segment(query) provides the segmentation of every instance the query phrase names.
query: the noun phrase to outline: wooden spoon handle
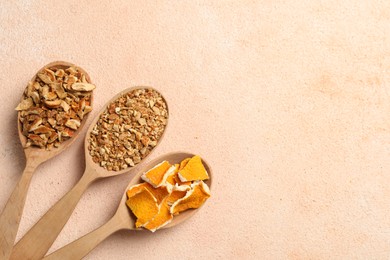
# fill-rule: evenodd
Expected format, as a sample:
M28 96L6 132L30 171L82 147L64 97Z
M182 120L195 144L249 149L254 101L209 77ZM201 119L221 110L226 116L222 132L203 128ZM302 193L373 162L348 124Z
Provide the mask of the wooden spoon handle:
M52 260L56 259L61 260L72 260L81 259L85 256L91 251L99 244L105 239L112 234L117 231L125 228L126 226L121 220L117 214L113 217L105 224L84 236L65 246L56 251L44 258L44 260Z
M27 195L27 193L33 173L37 167L41 163L37 161L27 161L26 166L18 183L12 193L6 204L0 217L0 259L8 259L10 255L13 246L20 222L22 214Z
M12 251L11 258L9 259L41 259L47 252L70 217L73 211L85 190L89 185L91 183L96 179L93 174L86 170L83 176L77 184L40 219L15 246Z

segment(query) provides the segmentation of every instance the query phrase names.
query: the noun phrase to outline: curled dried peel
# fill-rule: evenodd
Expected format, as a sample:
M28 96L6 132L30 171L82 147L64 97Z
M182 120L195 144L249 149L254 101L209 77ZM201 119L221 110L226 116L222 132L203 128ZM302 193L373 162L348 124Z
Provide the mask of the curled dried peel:
M191 188L184 197L176 201L171 207L170 212L173 214L177 214L185 210L192 208L199 208L210 196L210 192L208 186L202 181L198 182L200 183L196 183L192 185L191 184Z
M70 128L74 130L76 130L80 127L81 123L79 120L75 119L70 119L66 121L65 125Z
M56 108L60 107L62 101L58 99L56 100L45 100L44 102L47 107L52 108Z
M44 83L48 84L53 83L53 79L46 73L38 73L37 75Z
M31 125L28 131L31 132L35 131L42 123L42 119L40 118L36 118L38 119L35 119L33 123Z
M167 177L166 182L172 185L175 185L177 183L176 178L177 173L179 169L179 164L175 164L174 167L175 165L175 171Z
M170 184L171 185L190 185L191 183L190 181L186 182L182 182L179 177L178 174L179 169L180 171L180 165L179 164L175 164L175 171L170 173L168 177L167 178L166 182ZM184 159L188 161L191 158L188 158L188 160L186 159Z
M22 111L22 110L26 110L32 107L33 105L33 100L32 98L28 98L26 99L21 101L18 106L17 106L15 110Z
M73 83L71 86L72 90L79 91L91 91L95 89L97 87L94 85L89 83L85 83L81 82L82 83Z
M53 83L55 84L51 84L51 86L54 91L60 99L62 99L66 98L67 94L62 86L62 84L60 83Z

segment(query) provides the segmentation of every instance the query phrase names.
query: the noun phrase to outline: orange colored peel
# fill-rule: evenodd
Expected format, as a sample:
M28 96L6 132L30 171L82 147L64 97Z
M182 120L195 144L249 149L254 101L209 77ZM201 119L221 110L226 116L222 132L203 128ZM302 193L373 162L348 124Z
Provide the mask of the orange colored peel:
M180 165L183 165L181 164L175 164L175 172L174 172L168 176L166 182L172 185L177 185L175 184L182 185L189 185L192 183L190 182L182 182L179 177L178 174L179 169L180 171ZM183 161L183 162L187 160L187 161L191 158L188 158Z
M182 198L186 195L187 191L174 190L167 198L167 202L170 206L171 205L177 201L178 200Z
M195 155L197 156L192 157L184 167L180 171L179 169L178 175L181 181L184 182L190 181L205 180L209 179L208 173L202 163L200 156Z
M199 208L210 196L210 192L208 187L203 181L200 181L200 182L192 185L192 189L186 193L185 197L184 197L176 201L171 207L170 212L173 214L177 214L185 210L192 208Z
M180 163L179 170L183 169L187 164L191 158L187 158L185 159Z
M144 226L146 228L153 232L154 232L158 229L168 224L173 219L173 215L170 212L170 205L168 205L167 200L167 198L162 201L162 202L159 206L159 210L157 215L150 221Z
M173 174L169 175L166 180L166 182L172 185L175 185L177 183L176 180L177 173L179 169L179 164L175 164L174 167L175 165L175 172L174 170Z
M156 198L153 195L148 189L144 188L139 191L139 192L134 194L128 199L126 203L128 207L132 210L133 214L138 218L135 224L137 228L141 227L151 220L154 216L158 213L159 209Z
M167 177L166 174L166 173L171 166L168 161L163 161L163 162L157 165L147 172L143 174L141 178L152 185L156 188L160 186L165 182Z
M150 184L146 182L132 186L127 192L127 197L129 198L131 197L142 190L143 189L148 189L153 195L156 199L158 204L160 204L164 198L170 194L169 190L168 190L167 186L163 186L158 188L155 188Z

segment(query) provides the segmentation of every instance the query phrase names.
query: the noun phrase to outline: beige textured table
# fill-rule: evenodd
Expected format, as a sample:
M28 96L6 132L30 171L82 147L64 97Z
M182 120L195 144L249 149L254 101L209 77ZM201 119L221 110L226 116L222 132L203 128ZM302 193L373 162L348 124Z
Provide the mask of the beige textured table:
M189 259L334 259L389 259L390 253L390 1L310 1L157 1L111 1L102 5L95 1L18 1L2 0L0 4L0 105L0 209L4 206L24 166L23 154L16 132L16 106L27 82L42 65L55 60L65 60L79 65L86 69L96 85L94 114L111 96L125 88L136 85L150 85L160 90L169 101L171 116L165 139L149 160L169 151L184 150L201 154L210 162L214 171L212 197L196 216L176 228L155 233L118 232L104 242L88 255L87 259L167 259L171 257ZM84 168L82 137L69 150L39 167L33 178L17 240L80 178ZM84 195L71 218L52 247L51 252L96 228L111 217L131 176L125 175L95 183Z

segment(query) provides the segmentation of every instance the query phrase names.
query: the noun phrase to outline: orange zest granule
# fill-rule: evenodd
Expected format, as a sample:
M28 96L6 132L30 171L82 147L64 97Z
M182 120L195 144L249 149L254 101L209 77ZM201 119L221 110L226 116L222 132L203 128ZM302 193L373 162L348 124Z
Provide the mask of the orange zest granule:
M185 159L179 164L171 165L168 161L164 161L154 167L145 173L141 177L145 182L132 186L127 192L128 199L126 203L137 219L135 224L136 228L143 227L153 232L169 223L175 215L188 209L192 209L199 208L210 196L210 191L207 184L202 181L209 178L206 169L205 169L199 156Z

